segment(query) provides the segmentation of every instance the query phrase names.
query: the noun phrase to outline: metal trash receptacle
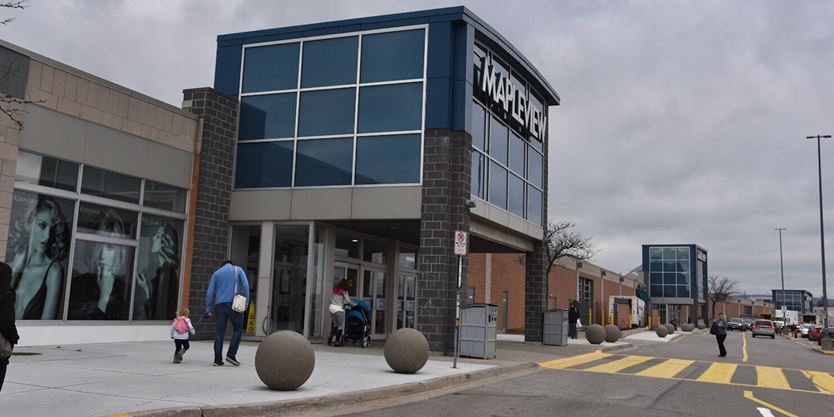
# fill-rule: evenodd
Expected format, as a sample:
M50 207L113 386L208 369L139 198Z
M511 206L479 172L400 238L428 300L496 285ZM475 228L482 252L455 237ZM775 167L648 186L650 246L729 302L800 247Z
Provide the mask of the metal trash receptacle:
M569 327L568 320L568 310L555 309L557 310L550 310L544 313L543 332L543 337L542 341L543 345L567 346L568 340L568 331Z
M497 310L498 306L494 304L471 304L461 307L460 340L459 352L460 356L487 359L496 357L497 321Z

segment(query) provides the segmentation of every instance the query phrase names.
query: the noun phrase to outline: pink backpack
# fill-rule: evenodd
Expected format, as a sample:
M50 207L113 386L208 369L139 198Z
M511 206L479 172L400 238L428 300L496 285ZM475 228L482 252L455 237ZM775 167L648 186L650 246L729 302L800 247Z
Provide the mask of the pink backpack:
M175 319L174 326L176 332L180 334L187 333L188 333L189 330L187 322L185 317L180 316Z

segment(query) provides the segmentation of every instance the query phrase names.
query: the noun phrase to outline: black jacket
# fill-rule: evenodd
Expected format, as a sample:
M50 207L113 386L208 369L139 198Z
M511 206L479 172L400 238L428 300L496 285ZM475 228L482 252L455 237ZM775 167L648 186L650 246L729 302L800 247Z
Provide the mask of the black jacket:
M15 302L15 295L14 291L9 291L0 297L0 333L13 344L17 344L19 337L15 324L15 312L14 308ZM0 363L8 364L8 359L2 359Z

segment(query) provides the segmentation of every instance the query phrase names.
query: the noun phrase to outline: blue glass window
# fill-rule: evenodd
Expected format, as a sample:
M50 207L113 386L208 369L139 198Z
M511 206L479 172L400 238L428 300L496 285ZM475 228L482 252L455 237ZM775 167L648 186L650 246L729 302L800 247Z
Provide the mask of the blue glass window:
M333 139L299 140L297 145L296 168L295 186L351 185L352 174L353 138L337 138Z
M471 181L471 194L482 199L485 197L485 191L486 181L485 172L486 174L485 156L476 150L472 150Z
M682 260L688 260L689 258L689 249L687 248L678 248L677 251L677 259Z
M335 85L352 84L356 82L358 47L358 37L349 37L305 42L303 49L302 78L301 83L303 88Z
M507 204L507 170L491 160L489 168L489 190L488 201L506 210Z
M293 141L280 141L282 142L246 143L238 145L235 181L235 188L284 187L292 186L292 169L294 146Z
M513 132L510 134L509 155L509 168L520 175L524 175L525 154L526 144L524 140Z
M527 220L532 223L539 225L543 225L542 206L542 191L539 190L527 184Z
M668 260L673 259L671 260L676 259L676 249L674 248L670 248L666 247L668 248L663 248L663 259Z
M657 247L650 247L649 250L649 256L652 260L656 259L658 260L662 258L662 249Z
M527 179L533 184L539 187L542 187L543 179L542 163L543 155L531 149L527 153L527 159L528 163L527 168Z
M364 35L362 39L361 74L360 79L361 83L423 78L424 44L424 29Z
M678 260L677 263L677 271L680 272L688 272L689 270L689 261L687 260Z
M688 286L678 286L677 289L677 297L686 298L690 298L690 290Z
M509 174L508 187L508 210L512 213L520 217L525 217L524 205L525 201L525 197L524 193L525 189L525 183L521 178L513 174Z
M672 285L664 285L663 288L663 296L666 297L676 297L676 287L678 286Z
M358 129L361 133L393 131L420 130L422 125L422 83L403 84L365 87L360 88L358 125Z
M653 285L657 285L662 284L662 273L650 273L650 284Z
M662 264L659 260L655 260L655 258L651 258L650 265L650 271L655 272L662 272Z
M494 117L490 119L490 134L489 155L504 164L507 164L508 144L508 130L506 126Z
M420 183L421 139L419 134L416 135L402 135L363 137L357 139L356 162L356 184L393 184Z
M242 93L293 89L297 88L298 76L298 65L299 43L247 48L245 50Z
M654 285L656 286L651 286L651 292L650 296L653 297L663 297L663 287L659 285Z
M286 94L251 96L243 97L241 101L239 140L294 137L296 93L288 93Z
M355 87L343 89L308 91L301 93L299 104L299 121L298 136L334 135L339 134L352 134L354 129Z
M673 260L664 259L663 264L664 272L675 272L676 270L676 262Z
M676 279L676 274L674 273L668 273L668 272L663 274L664 284L665 285L675 285L677 284Z
M676 274L677 278L677 284L680 285L687 285L689 284L687 274L682 273L678 273Z
M473 146L483 151L486 151L486 141L485 136L486 132L485 125L485 109L481 106L473 102L472 109L472 127L471 125L472 142Z

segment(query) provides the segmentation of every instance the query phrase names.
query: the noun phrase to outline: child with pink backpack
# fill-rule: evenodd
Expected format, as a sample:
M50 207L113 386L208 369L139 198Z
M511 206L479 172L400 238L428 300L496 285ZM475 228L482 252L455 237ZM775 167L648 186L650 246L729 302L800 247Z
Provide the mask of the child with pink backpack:
M175 364L182 362L184 353L190 348L189 338L189 334L195 334L196 332L192 325L189 315L190 313L188 308L183 308L179 313L172 324L170 330L170 335L175 343L175 352L173 362Z

